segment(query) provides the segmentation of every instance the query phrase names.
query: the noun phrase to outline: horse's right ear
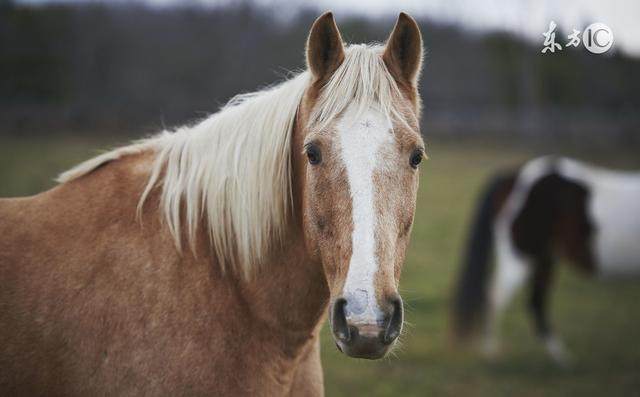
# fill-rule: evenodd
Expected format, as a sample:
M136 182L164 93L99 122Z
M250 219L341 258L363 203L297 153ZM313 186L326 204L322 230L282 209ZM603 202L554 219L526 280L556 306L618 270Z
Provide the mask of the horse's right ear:
M311 29L307 42L306 51L307 65L310 70L317 81L326 80L338 68L344 59L344 48L341 36L331 12L326 12L315 21Z

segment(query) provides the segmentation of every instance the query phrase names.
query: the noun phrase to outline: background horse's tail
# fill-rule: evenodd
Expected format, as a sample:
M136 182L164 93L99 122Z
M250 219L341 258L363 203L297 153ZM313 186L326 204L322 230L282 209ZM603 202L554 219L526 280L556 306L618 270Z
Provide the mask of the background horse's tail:
M456 340L461 341L469 338L474 332L484 316L486 303L486 292L490 270L490 258L492 253L494 234L493 227L494 219L508 196L517 176L516 172L506 174L500 174L491 179L485 188L477 204L473 221L467 240L466 250L456 287L453 303L453 333Z

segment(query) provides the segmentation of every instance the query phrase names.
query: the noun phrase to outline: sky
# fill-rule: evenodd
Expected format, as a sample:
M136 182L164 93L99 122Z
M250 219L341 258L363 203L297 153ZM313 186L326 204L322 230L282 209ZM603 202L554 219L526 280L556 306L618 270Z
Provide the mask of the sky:
M505 30L539 43L542 49L544 38L541 34L548 29L550 21L554 21L563 32L569 33L574 29L582 31L589 23L602 22L611 28L614 38L614 49L640 58L640 0L475 0L315 0L311 1L271 0L254 0L254 2L265 6L282 7L296 7L309 6L324 10L333 10L338 21L341 13L361 15L383 16L404 11L416 16L427 16L434 20L454 24L473 31ZM163 7L183 4L185 0L140 0L150 5ZM190 4L218 5L232 2L234 0L189 0ZM21 0L20 3L37 4L60 0ZM558 42L565 43L567 39L558 37ZM95 0L69 0L74 2L91 1ZM127 0L111 0L122 3ZM108 3L110 0L102 0L99 2Z

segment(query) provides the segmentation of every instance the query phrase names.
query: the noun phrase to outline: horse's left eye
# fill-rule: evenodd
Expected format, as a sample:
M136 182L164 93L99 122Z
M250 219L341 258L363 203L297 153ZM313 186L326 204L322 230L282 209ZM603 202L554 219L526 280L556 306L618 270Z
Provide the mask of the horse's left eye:
M416 169L421 162L422 160L422 151L416 149L412 154L410 158L410 164L412 168Z

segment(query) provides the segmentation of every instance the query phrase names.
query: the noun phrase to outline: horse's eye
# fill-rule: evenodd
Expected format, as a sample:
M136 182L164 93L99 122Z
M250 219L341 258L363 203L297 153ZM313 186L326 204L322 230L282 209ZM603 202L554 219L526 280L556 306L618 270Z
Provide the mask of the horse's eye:
M412 168L416 169L421 162L422 160L422 151L418 149L415 149L410 158L410 164Z
M306 149L306 153L308 160L310 164L315 165L319 164L321 161L321 154L320 149L315 145L312 144L308 145Z

